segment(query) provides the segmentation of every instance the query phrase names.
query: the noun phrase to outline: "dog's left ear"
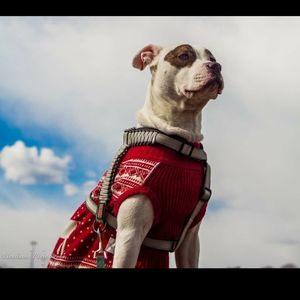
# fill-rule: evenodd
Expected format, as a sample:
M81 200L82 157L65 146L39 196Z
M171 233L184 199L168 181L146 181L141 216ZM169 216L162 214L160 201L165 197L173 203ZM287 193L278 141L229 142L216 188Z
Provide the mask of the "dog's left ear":
M139 68L137 69L142 70L148 65L149 65L158 54L162 48L162 47L150 44L146 46L137 53L132 62L132 64L134 68Z

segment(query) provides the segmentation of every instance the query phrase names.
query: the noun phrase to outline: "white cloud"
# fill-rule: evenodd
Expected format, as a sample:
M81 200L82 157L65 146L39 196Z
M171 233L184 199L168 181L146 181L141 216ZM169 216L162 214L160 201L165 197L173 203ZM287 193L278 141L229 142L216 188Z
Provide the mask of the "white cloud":
M300 64L299 54L300 50L300 17L239 17L179 18L175 17L125 18L100 18L6 18L0 20L1 53L0 58L0 90L2 107L10 107L6 115L12 114L20 126L34 125L42 127L57 129L75 143L78 150L90 159L101 156L103 163L110 161L121 141L121 133L124 128L134 125L134 112L143 105L146 86L150 76L148 71L140 72L131 68L131 59L138 49L149 43L164 45L185 42L207 46L222 63L225 86L224 93L215 101L208 104L203 114L204 145L212 166L213 202L227 205L217 211L209 210L201 229L201 265L208 267L281 265L289 261L300 265L298 235L299 222L297 214L300 209L298 182L300 142L298 138L300 134L300 89L298 71Z
M30 241L38 241L35 251L36 258L35 261L35 267L45 267L52 251L58 238L74 211L83 201L82 196L70 198L63 195L57 196L46 191L39 195L29 190L25 186L6 181L4 178L0 177L0 217L1 221L0 232L1 247L0 252L0 266L24 268L29 267L31 246Z
M41 148L40 153L38 151L37 147L28 147L21 141L16 141L14 145L10 146L6 146L2 149L0 159L0 166L4 169L6 179L23 184L50 183L62 183L67 179L68 165L71 160L71 156L66 156L62 158L56 156L52 150L48 148Z
M90 194L91 191L96 187L97 183L97 182L93 180L89 180L87 181L82 184L82 188L81 188L83 196L85 197Z
M95 186L96 186L97 182L93 180L89 180L84 182L79 186L73 183L69 183L64 185L64 191L67 196L71 197L75 195L79 195L85 198L91 191Z
M64 185L64 189L65 195L72 197L73 196L79 193L77 192L79 191L77 186L71 183L69 183Z
M35 208L13 208L0 204L0 216L2 225L0 231L1 240L0 259L0 266L7 267L27 268L30 266L31 248L30 241L38 241L34 253L35 257L34 264L35 267L46 267L51 253L59 236L71 214L68 210L59 208L54 209L42 202Z
M256 206L251 209L238 209L236 207L223 209L215 213L210 212L206 217L202 225L200 236L201 240L201 254L200 263L201 267L222 268L239 266L243 267L258 268L267 266L278 267L290 262L296 264L299 268L300 262L300 240L299 235L300 219L296 214L289 216L289 221L287 221L287 216L272 212L260 211Z
M89 170L87 171L85 172L87 173L85 173L87 177L92 178L96 178L97 176L96 172Z

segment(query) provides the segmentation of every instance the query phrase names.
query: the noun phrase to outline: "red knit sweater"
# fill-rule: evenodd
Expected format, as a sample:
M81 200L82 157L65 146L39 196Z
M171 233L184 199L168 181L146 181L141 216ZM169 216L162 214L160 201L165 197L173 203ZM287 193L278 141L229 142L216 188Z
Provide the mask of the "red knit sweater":
M167 240L177 240L183 228L198 200L203 185L204 173L203 164L189 159L185 156L163 146L139 146L130 148L119 164L114 182L112 186L112 197L108 208L116 217L121 203L130 196L137 194L144 194L150 199L154 212L154 222L148 234L151 238ZM76 224L72 232L67 232L58 241L52 254L48 267L95 267L95 259L92 257L98 246L98 237L91 229L93 225L94 217L87 209L84 202L71 218ZM139 255L136 266L138 268L169 268L169 257L168 252L142 246ZM106 247L106 267L110 268L113 260L113 249L109 245L115 241L116 231L107 225L102 236L104 250ZM103 181L103 177L92 192L93 199L98 198ZM193 226L200 222L205 213L207 205L204 205L192 225Z

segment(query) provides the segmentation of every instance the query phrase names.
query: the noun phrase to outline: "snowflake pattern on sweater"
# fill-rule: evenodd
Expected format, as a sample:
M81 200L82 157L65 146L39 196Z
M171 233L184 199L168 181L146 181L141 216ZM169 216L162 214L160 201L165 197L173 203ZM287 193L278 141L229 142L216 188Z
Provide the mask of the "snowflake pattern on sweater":
M143 184L147 178L155 169L159 164L159 162L149 161L151 160L132 159L120 164L119 170L115 178L111 188L114 197L119 198L124 192L137 186L143 185Z

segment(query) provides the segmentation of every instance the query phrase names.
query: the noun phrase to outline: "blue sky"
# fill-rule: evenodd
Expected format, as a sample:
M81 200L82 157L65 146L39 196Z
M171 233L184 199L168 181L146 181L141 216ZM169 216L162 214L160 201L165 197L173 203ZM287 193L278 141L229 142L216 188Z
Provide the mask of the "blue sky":
M48 148L53 150L57 156L62 156L66 153L71 154L72 160L68 167L69 180L74 184L79 185L88 180L97 180L97 172L99 173L106 166L102 166L100 160L95 159L91 162L82 156L82 154L72 150L72 142L68 141L68 137L64 137L58 132L49 128L43 128L34 126L34 124L26 124L19 122L7 117L1 108L0 121L0 132L1 140L0 147L1 149L8 145L12 145L19 140L23 141L27 147ZM39 197L44 197L45 193L52 201L64 204L61 200L63 192L63 186L60 184L42 183L44 184L35 184L26 186L23 188ZM18 182L11 182L6 182L10 189L14 189L14 185L18 185ZM2 177L4 174L3 170L0 170Z
M222 65L225 87L223 94L205 108L203 115L204 144L212 168L213 197L201 229L201 254L200 265L204 267L227 267L239 265L245 267L280 266L290 261L300 267L299 212L300 195L298 187L300 120L300 89L298 71L300 64L300 17L50 17L0 17L0 216L2 225L0 232L0 265L26 267L29 260L6 258L10 255L28 255L30 248L29 240L38 240L37 252L44 256L48 256L67 220L108 166L122 139L122 131L135 125L135 112L143 105L147 84L150 79L149 69L141 72L131 68L131 61L136 52L147 44L170 45L186 43L208 47ZM36 260L36 266L44 266L46 261Z

